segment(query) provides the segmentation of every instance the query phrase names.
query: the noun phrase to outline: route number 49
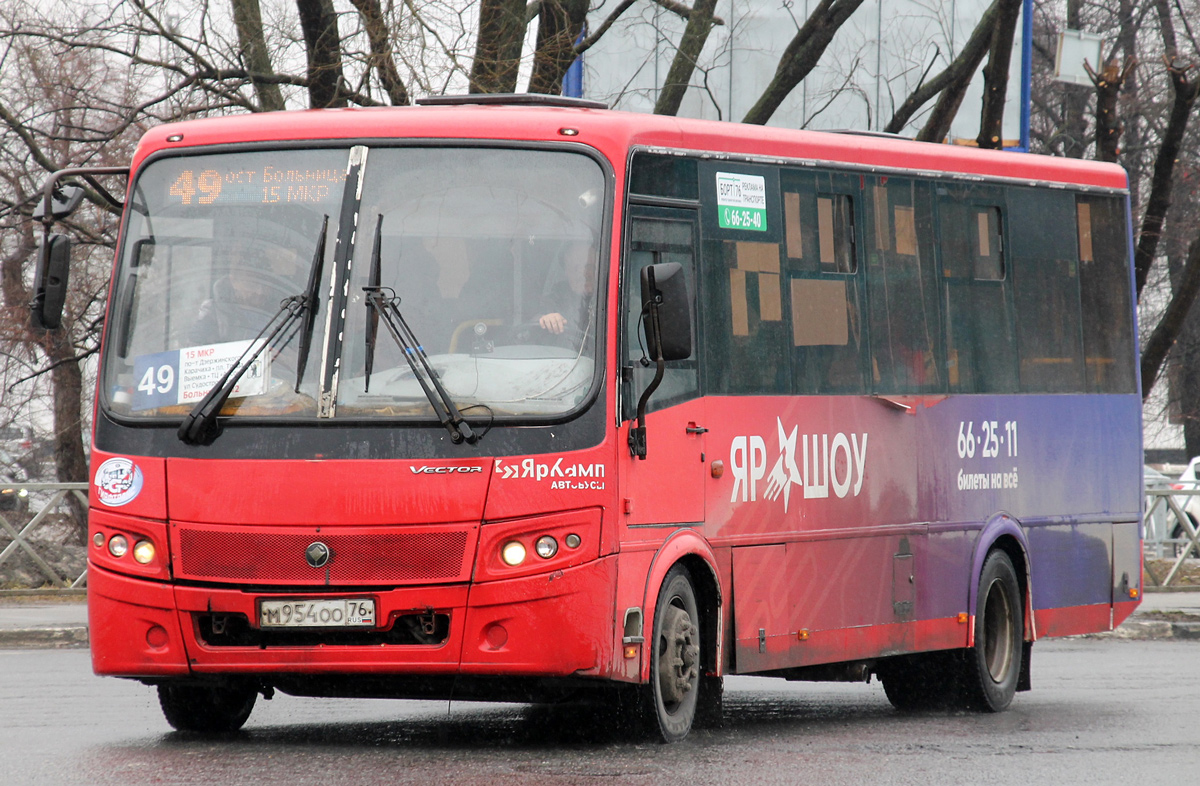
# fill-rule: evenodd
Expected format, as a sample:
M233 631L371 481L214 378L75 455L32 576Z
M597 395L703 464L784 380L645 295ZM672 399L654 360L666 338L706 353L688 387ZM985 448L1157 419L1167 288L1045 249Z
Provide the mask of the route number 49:
M138 384L137 389L148 396L152 396L156 393L163 394L168 393L173 389L175 381L175 368L170 365L163 365L156 367L152 366L147 368Z

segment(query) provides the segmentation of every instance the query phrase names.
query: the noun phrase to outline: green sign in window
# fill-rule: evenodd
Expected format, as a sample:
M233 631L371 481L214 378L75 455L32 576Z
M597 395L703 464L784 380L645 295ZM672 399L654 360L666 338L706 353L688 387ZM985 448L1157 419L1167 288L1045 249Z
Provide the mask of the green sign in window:
M718 172L716 178L718 214L719 226L724 229L730 229L754 231L767 231L767 221L765 177L757 176Z

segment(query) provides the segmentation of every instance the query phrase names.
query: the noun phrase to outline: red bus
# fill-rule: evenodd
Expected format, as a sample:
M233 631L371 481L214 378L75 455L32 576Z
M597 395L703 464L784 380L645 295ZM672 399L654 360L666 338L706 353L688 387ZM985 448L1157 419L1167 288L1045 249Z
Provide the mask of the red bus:
M471 96L414 107L250 115L167 124L144 135L132 161L103 339L92 454L89 614L94 671L153 684L174 728L209 731L239 728L260 694L548 701L587 695L615 701L648 732L671 742L720 711L723 674L880 682L896 708L955 706L998 712L1030 684L1031 647L1039 638L1111 630L1136 608L1140 590L1140 423L1126 174L1117 166L858 135L808 132L616 112L570 99ZM52 325L67 242L48 236L36 318Z

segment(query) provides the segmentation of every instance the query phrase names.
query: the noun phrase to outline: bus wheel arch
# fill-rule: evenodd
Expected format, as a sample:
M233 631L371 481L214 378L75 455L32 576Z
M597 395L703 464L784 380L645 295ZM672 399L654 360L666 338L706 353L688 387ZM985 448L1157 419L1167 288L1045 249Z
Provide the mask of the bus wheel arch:
M691 530L680 530L667 539L656 556L646 585L644 603L645 619L649 622L644 648L646 655L642 660L642 716L648 731L668 742L682 739L692 726L715 726L720 724L723 692L721 665L722 608L720 585L713 555L706 542ZM679 625L679 619L665 620L666 614L660 614L660 607L664 602L686 607L688 600L682 596L690 594L695 616L691 621L698 646L697 685L698 696L690 697L688 718L682 719L662 715L660 675L656 671L659 665L660 625ZM685 592L680 592L680 579L688 584ZM669 633L673 637L680 633L677 627Z
M986 560L994 550L1001 550L1007 555L1016 573L1023 609L1024 629L1023 633L1026 643L1037 639L1032 610L1032 574L1029 556L1030 550L1023 530L1016 520L1006 514L999 514L987 522L978 540L973 557L968 596L968 608L973 615L977 606L980 581ZM972 630L970 645L974 641Z

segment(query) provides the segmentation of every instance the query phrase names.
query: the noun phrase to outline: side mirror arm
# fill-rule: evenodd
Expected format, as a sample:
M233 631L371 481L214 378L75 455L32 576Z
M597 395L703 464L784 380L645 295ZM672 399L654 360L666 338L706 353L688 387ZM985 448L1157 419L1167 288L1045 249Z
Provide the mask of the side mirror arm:
M647 323L651 333L651 346L655 347L655 355L656 370L655 375L640 397L637 406L637 426L630 426L628 441L631 455L640 460L645 460L647 455L647 444L645 420L645 410L650 397L660 385L665 372L665 361L663 357L659 311L663 298L655 283L653 265L647 269L651 295L646 307L648 313Z

